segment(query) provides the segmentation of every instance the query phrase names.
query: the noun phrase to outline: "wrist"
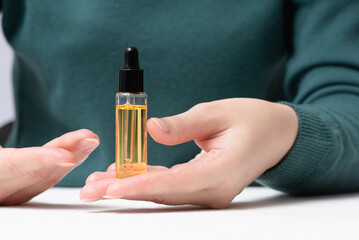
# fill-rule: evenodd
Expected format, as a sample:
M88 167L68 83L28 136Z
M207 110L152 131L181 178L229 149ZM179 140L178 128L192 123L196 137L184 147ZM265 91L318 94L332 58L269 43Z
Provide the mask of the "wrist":
M293 108L285 104L279 103L275 103L275 108L276 106L278 116L277 123L278 130L276 135L277 139L277 145L279 149L277 157L274 160L271 167L273 167L279 163L288 153L292 148L296 140L298 134L299 126L299 122L297 114Z

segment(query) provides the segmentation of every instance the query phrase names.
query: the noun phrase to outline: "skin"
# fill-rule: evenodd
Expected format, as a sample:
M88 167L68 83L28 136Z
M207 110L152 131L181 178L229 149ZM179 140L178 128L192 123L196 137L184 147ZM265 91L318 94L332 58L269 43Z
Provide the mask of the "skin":
M96 172L90 175L80 193L80 198L86 202L96 201L102 199L123 199L151 201L157 203L172 205L192 204L215 208L226 208L241 191L263 173L280 162L294 144L298 131L298 119L294 110L286 105L256 99L234 98L199 104L185 112L171 117L149 119L147 123L147 129L152 138L159 143L167 145L175 145L194 140L201 151L195 158L186 163L176 165L170 168L159 166L148 166L148 173L121 179L115 178L115 164L110 165L106 172Z
M63 135L49 142L43 146L39 147L19 148L4 148L0 147L0 205L14 205L23 203L29 200L58 183L64 176L77 166L81 164L99 144L99 139L97 135L88 130L83 129L77 131L71 132Z

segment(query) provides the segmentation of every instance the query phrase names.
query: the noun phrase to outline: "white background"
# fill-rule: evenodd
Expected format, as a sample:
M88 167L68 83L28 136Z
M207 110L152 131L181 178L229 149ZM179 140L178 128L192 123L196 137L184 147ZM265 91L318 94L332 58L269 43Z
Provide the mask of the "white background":
M13 95L11 81L11 73L12 57L12 52L10 47L6 41L3 34L1 26L0 31L0 127L6 123L14 119L14 112ZM1 13L0 15L0 25L1 23Z

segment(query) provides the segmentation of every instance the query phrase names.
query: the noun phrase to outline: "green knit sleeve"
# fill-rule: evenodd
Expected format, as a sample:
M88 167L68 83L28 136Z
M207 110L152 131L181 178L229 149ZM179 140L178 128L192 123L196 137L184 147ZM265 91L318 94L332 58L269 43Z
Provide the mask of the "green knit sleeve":
M294 13L292 21L292 32L293 52L288 62L284 85L289 102L281 102L292 107L297 113L299 120L299 132L295 143L290 151L278 165L270 169L256 180L260 184L292 194L317 194L345 192L359 190L359 1L353 0L318 0L314 1L304 0L293 1Z

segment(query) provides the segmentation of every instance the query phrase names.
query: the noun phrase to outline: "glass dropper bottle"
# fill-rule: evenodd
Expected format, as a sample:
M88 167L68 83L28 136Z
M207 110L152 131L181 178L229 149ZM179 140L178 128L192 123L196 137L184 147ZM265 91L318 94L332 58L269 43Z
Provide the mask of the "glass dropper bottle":
M134 47L129 47L125 50L124 59L124 66L119 73L119 91L116 95L116 178L123 178L132 176L147 172L147 131L146 127L147 117L147 96L143 89L143 70L139 68L138 55L138 50Z

